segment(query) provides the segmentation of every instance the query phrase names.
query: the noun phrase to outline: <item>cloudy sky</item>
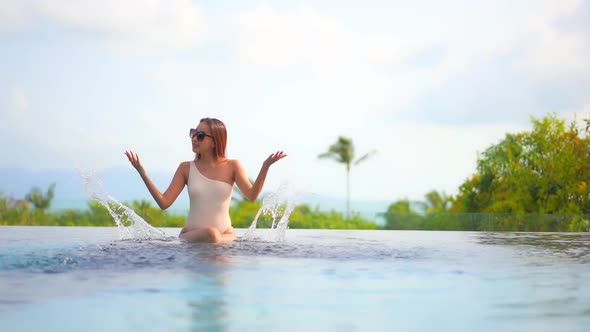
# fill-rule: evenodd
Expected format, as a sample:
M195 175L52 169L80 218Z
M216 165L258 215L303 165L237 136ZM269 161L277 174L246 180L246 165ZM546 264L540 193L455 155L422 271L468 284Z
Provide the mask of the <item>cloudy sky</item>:
M341 135L352 137L359 155L375 148L379 154L352 170L352 199L420 199L432 188L454 194L464 179L474 172L477 154L503 138L506 133L530 129L530 116L541 117L553 111L561 118L587 117L590 111L590 0L497 0L331 1L49 0L0 0L0 168L54 169L130 167L122 152L127 149L138 151L148 171L173 173L180 161L193 159L187 133L203 116L218 117L229 127L228 157L239 159L254 178L263 160L273 151L285 150L290 156L273 166L265 189L271 190L286 181L309 193L345 195L345 167L316 157Z

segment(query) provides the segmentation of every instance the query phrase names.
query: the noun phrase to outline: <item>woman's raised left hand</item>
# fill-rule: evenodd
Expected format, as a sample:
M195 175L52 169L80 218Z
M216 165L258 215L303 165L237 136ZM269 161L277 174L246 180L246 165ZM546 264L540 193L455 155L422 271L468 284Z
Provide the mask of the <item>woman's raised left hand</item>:
M264 162L263 165L265 167L269 167L276 162L281 159L287 156L283 151L277 151L269 156Z

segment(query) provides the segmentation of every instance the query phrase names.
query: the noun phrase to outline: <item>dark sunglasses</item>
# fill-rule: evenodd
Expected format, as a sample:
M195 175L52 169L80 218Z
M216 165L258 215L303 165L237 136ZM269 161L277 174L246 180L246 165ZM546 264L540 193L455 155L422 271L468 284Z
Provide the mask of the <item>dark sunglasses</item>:
M191 127L189 134L190 138L192 139L196 136L197 141L201 142L206 138L204 137L209 137L213 138L213 136L209 135L202 131L197 131L196 129L192 128Z

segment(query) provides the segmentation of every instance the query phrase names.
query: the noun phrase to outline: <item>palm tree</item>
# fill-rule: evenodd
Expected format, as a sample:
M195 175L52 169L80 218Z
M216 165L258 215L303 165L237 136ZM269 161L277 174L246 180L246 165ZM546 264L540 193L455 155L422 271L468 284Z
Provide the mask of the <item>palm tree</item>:
M449 204L452 203L452 197L448 196L443 192L442 193L435 190L432 190L425 195L426 201L426 213L443 213L447 212L449 208Z
M44 194L39 187L33 187L29 193L25 196L25 200L33 204L33 205L36 210L40 210L44 211L50 207L52 199L54 198L54 192L56 184L52 183L49 187L47 193Z
M352 139L340 136L337 142L330 146L327 152L320 154L317 158L324 159L331 159L346 165L347 179L347 194L346 217L348 220L350 212L350 170L352 166L355 166L364 161L376 153L375 149L354 160L354 147Z

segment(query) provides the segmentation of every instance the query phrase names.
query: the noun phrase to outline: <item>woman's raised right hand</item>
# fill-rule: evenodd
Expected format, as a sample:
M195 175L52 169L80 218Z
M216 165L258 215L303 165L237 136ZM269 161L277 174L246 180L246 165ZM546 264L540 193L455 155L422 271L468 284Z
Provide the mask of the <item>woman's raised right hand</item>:
M133 167L139 172L143 171L143 167L140 160L139 156L135 152L131 151L125 151L124 153L128 158Z

